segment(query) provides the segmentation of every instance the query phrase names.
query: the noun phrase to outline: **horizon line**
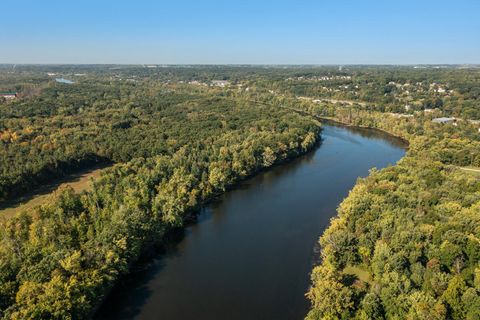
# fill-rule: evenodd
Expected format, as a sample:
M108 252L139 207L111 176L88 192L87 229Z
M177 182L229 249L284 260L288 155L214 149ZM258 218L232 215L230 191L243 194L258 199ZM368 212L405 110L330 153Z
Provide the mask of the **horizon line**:
M0 62L0 66L51 66L74 65L108 65L131 66L480 66L480 63L327 63L323 64L319 63L98 63L94 62L90 63L86 63L82 62L78 63L28 63L8 63Z

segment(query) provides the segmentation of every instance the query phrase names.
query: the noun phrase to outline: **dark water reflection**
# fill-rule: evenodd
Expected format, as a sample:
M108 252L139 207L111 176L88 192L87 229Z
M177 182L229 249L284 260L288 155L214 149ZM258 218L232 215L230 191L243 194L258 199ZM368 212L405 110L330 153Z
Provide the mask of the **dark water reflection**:
M214 203L203 209L198 222L182 231L163 254L148 262L117 286L96 316L100 319L303 319L308 309L308 301L303 297L309 286L309 275L316 256L315 251L317 240L336 213L336 208L355 183L357 178L368 174L368 170L374 167L381 168L395 163L405 154L404 145L401 141L374 130L348 128L326 125L323 132L323 143L317 150L287 164L276 167L241 184L238 188L225 194Z

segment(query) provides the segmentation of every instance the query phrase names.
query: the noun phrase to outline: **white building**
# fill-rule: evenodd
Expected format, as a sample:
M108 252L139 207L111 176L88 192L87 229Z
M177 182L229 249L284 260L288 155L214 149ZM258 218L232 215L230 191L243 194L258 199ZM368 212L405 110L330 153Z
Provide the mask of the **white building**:
M431 121L435 123L440 123L444 124L449 123L456 124L456 118L452 117L439 117L441 118L436 118Z
M2 97L6 99L15 99L17 97L17 93L15 92L0 92L0 97Z
M223 80L213 80L212 83L212 85L221 87L225 87L225 86L229 85L229 81Z

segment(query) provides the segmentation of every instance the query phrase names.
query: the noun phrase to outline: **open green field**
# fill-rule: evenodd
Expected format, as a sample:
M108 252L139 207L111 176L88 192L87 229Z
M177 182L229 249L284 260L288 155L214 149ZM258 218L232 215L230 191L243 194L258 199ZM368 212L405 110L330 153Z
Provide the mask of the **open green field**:
M90 180L99 177L104 167L96 167L89 170L85 170L68 176L55 183L43 186L34 190L31 192L17 199L11 200L0 204L0 218L9 218L22 211L28 211L35 207L43 204L47 198L57 190L69 186L76 192L80 192L91 188Z
M365 270L358 266L350 266L352 265L345 267L343 271L344 274L354 275L355 276L360 280L364 282L369 283L371 282L371 278L369 272L366 270Z

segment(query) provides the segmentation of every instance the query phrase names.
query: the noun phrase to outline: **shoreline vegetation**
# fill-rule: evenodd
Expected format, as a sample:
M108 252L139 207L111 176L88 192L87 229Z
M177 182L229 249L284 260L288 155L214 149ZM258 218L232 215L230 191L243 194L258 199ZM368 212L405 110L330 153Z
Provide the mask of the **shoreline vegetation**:
M224 192L233 188L242 181L272 167L292 160L309 152L317 146L320 142L320 130L314 135L318 138L313 138L313 135L308 135L302 140L303 146L301 150L292 149L287 151L292 153L291 156L276 160L237 178L231 177L231 181L223 185L221 189L204 196L207 196L193 206L188 202L182 212L176 212L177 217L170 217L176 221L168 221L159 234L151 234L148 242L139 244L138 252L134 259L129 259L126 266L119 268L117 278L127 274L130 267L145 253L153 246L158 245L163 241L163 236L167 234L173 228L183 227L184 224L194 219L198 213L199 208L206 205ZM101 299L91 304L89 312L85 305L81 306L85 309L85 313L80 313L78 310L66 309L64 304L62 311L67 315L72 313L82 317L90 318L100 306L110 291L114 287L115 281L111 281L107 280L107 283L102 283L102 288L97 297L92 297L92 302L99 298ZM59 189L50 195L52 201L61 203L56 204L61 208L66 210L64 201L84 201L84 198L90 196L88 191L79 194L73 192L73 189L67 187L66 189ZM11 316L20 318L29 317L36 318L37 316L33 313L20 309L22 311L14 311ZM102 184L103 175L108 175L108 171L114 171L116 170L107 168L100 179L94 182L93 190L97 189L95 185ZM51 206L43 205L33 211L47 211L51 210ZM26 213L20 213L19 219L26 219ZM46 315L50 316L50 309L40 317L42 318ZM35 308L35 305L28 305L28 308ZM81 290L81 287L77 287L76 290ZM72 297L71 295L68 300L70 302ZM90 290L96 290L93 288L87 288ZM82 300L84 304L88 301ZM110 275L114 270L109 271ZM122 246L127 246L123 242ZM51 294L49 291L44 293ZM78 255L74 258L80 258ZM13 223L19 222L15 220ZM68 291L67 294L72 294ZM73 305L68 305L73 308ZM124 165L117 165L120 167ZM81 298L85 297L83 294ZM129 249L125 247L125 250Z
M2 236L0 250L1 265L0 286L2 317L8 319L91 318L95 310L120 276L127 273L132 264L153 244L160 242L168 230L182 226L186 217L217 195L255 173L308 152L319 142L321 128L319 123L311 118L272 108L260 106L243 106L239 100L237 107L217 105L205 104L206 121L189 142L179 147L170 154L136 158L103 171L101 177L93 182L92 189L81 193L75 193L72 189L60 190L43 205L28 212L21 213L1 223ZM211 134L206 135L210 127L208 122L216 124ZM198 141L198 135L205 135L205 139ZM214 118L218 115L221 120L216 123ZM177 107L176 116L181 114ZM203 109L197 108L197 113Z
M358 128L362 129L375 130L391 136L400 140L404 143L407 148L410 142L404 137L400 135L396 134L393 133L385 129L375 127L365 126L353 124L346 122L341 121L334 118L328 117L316 117L320 120L333 123L337 125L341 125L347 127Z
M480 161L480 142L475 138L474 129L469 126L457 128L454 134L451 126L433 125L426 119L418 118L400 119L376 112L356 110L353 117L351 110L338 108L330 118L347 125L371 127L390 133L409 142L409 151L396 165L382 170L372 170L369 176L359 181L339 207L338 213L320 239L322 262L312 271L312 286L307 295L313 305L306 319L479 319L480 315L480 267L478 263L480 256L480 193L480 179L472 174L462 174L462 166L478 166Z
M161 238L157 239L145 244L141 252L136 260L130 262L129 269L141 260L148 257L154 249L159 248L163 245L171 241L172 235L174 239L176 232L192 223L196 223L197 218L200 213L201 208L206 207L217 199L223 194L235 189L241 183L261 173L294 160L299 157L304 156L311 152L321 145L321 127L320 127L315 140L307 149L302 149L302 151L290 157L278 160L266 167L261 167L254 171L233 181L229 184L225 185L223 189L217 191L211 194L195 206L187 209L181 215L181 222L165 230ZM112 283L105 293L101 297L101 301L95 305L91 313L92 317L95 318L95 314L105 301L110 293L114 289L121 277L128 277L129 271L120 275L116 282Z

